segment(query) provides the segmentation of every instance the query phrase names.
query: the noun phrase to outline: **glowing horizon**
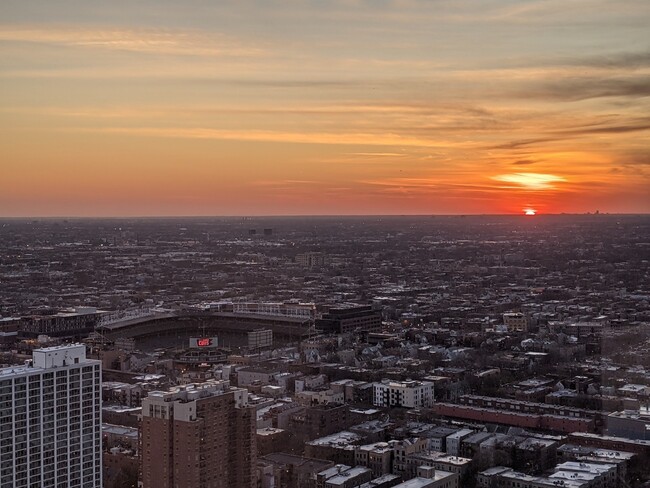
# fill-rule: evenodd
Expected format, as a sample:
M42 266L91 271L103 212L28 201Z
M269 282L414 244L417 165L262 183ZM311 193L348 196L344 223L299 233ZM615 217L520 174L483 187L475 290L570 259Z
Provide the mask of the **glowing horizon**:
M639 0L542 1L432 2L421 0L301 2L172 2L168 0L112 3L72 0L57 2L7 0L0 5L0 159L0 216L81 216L519 214L530 208L539 215L566 213L650 213L650 87L649 3Z

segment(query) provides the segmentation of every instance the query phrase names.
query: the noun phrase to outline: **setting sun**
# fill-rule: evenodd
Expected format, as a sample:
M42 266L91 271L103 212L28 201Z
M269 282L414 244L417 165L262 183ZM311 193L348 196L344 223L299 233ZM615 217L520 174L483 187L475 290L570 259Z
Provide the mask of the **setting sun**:
M527 216L535 216L537 212L535 209L530 209L524 209L524 214Z

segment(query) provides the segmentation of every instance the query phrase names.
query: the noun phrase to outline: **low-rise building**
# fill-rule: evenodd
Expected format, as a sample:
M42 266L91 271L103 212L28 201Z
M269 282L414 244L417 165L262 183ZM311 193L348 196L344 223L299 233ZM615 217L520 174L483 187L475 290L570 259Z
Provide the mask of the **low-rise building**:
M516 332L526 332L528 329L528 322L527 318L523 313L517 312L509 312L503 314L503 321L505 326L507 327L507 331L511 333Z
M259 478L261 482L261 488L270 488L282 486L288 488L314 488L316 483L316 477L318 473L335 465L330 461L299 456L285 453L275 452L259 458L258 466Z
M296 394L295 398L300 403L307 406L313 405L344 404L344 396L342 392L338 392L338 393L331 389L322 389L324 390L312 391L307 390Z
M347 431L343 431L316 439L305 444L305 453L307 457L311 457L330 460L336 463L343 464L354 465L356 446L362 441L361 436Z
M316 488L355 488L362 484L372 480L372 474L370 469L362 466L351 467L346 465L339 464L317 474L316 481Z
M393 449L390 444L383 442L372 443L356 447L355 454L355 460L357 465L364 466L371 469L373 476L380 476L391 473L393 454Z
M414 464L410 458L415 454L426 452L428 443L426 439L420 438L409 438L398 441L391 441L390 444L393 448L394 452L393 463L393 473L401 475L405 478L411 478L415 473Z
M650 441L650 407L642 407L637 410L626 410L612 413L607 416L607 431L608 435L638 440L646 440Z
M427 467L423 467L418 470L418 476L395 486L395 488L459 488L459 478L457 474L442 471L438 471L433 468Z
M555 467L553 473L547 476L533 476L500 466L487 469L477 474L477 488L549 488L561 486L565 488L616 488L619 484L615 465L606 463L566 462Z
M446 452L451 456L460 456L460 451L461 443L464 439L468 437L474 433L474 431L470 429L462 429L446 437Z
M428 407L432 405L434 401L434 388L432 382L411 380L403 381L382 380L382 382L374 383L374 406L393 407L417 408Z

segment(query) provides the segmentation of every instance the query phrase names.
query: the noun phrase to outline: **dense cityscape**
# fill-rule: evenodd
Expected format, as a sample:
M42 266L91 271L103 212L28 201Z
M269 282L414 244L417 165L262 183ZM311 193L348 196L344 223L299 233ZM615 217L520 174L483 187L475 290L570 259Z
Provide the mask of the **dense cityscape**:
M0 0L0 488L650 488L650 0Z
M0 487L287 488L637 488L650 487L650 218L646 215L612 215L596 213L579 215L89 219L0 219Z

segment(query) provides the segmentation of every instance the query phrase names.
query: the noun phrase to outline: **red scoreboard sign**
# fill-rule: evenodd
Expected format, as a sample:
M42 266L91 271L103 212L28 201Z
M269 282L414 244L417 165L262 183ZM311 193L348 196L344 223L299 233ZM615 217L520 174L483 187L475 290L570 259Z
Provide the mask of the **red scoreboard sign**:
M190 348L200 348L213 347L217 347L218 342L217 337L201 337L197 338L190 338Z

